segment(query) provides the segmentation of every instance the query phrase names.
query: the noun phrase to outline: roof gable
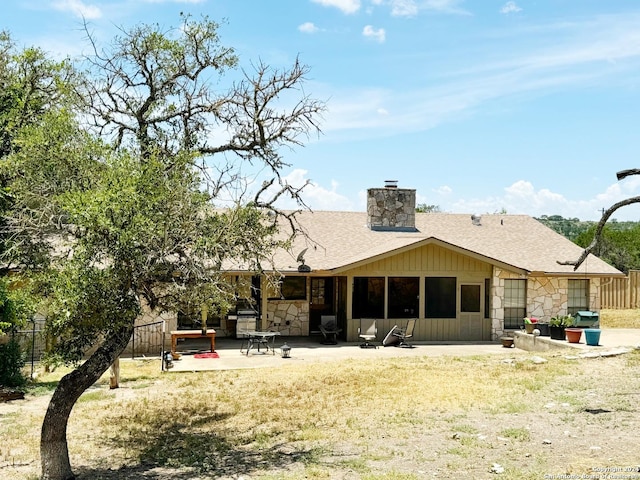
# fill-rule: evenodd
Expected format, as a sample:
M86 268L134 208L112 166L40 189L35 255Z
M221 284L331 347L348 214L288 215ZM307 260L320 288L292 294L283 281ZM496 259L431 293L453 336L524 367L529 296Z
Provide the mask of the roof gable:
M575 273L571 265L559 265L557 261L577 260L583 249L533 218L525 215L484 215L475 223L468 214L416 213L416 232L373 231L367 227L367 214L358 212L317 211L299 213L298 220L309 238L298 237L290 252L279 251L275 257L275 266L282 271L296 271L298 266L296 256L306 247L305 262L311 269L335 273L385 256L392 255L433 242L502 267L516 271L557 275L585 274L594 275L623 275L618 270L591 254Z

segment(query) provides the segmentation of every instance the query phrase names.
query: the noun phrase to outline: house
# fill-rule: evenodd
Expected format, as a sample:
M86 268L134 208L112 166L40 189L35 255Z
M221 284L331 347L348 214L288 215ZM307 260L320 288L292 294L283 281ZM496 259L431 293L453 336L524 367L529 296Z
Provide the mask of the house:
M279 291L263 287L260 278L252 278L254 307L258 314L256 329L277 329L282 335L307 336L319 332L320 315L336 315L345 341L357 341L360 317L378 318L378 331L383 335L395 325L403 325L410 318L418 318L413 339L417 341L496 341L507 331L521 328L525 315L543 318L585 310L599 311L601 286L614 277L624 277L623 273L591 254L578 270L557 262L578 259L583 249L529 216L500 214L482 215L435 213L416 213L416 191L399 187L389 181L384 187L368 189L367 212L325 211L301 212L298 218L307 235L296 240L291 250L277 252L275 266L283 275ZM235 316L210 320L220 336L233 334ZM181 320L168 317L169 328L181 327ZM228 274L242 276L248 273L238 270Z

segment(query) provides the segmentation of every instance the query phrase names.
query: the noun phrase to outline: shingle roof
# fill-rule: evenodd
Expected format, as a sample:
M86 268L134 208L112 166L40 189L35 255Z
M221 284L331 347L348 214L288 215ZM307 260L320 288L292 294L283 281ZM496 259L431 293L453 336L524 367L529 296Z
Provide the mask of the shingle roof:
M279 252L275 259L277 268L283 272L297 270L296 258L302 249L308 248L304 255L305 263L315 271L331 271L336 272L399 250L435 243L481 258L489 262L518 271L566 275L577 273L602 276L619 275L623 273L591 254L575 273L572 266L559 265L557 261L577 260L583 249L531 217L524 215L482 215L480 225L474 225L469 214L416 213L416 232L371 231L367 226L367 214L363 212L325 211L300 212L298 219L310 239L298 238L290 252Z

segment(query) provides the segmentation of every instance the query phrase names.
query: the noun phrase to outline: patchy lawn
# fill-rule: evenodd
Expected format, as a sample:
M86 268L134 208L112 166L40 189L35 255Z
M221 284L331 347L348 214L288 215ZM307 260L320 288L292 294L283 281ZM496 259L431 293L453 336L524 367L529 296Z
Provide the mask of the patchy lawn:
M109 390L108 375L83 395L72 413L68 434L72 465L80 479L270 479L331 479L408 480L428 478L451 479L540 479L559 474L593 475L604 470L637 468L640 459L638 403L640 396L640 353L635 351L618 357L567 358L561 353L463 357L414 357L380 360L348 360L309 365L291 364L276 369L161 374L157 362L121 360L122 388ZM36 479L39 473L39 430L52 386L63 371L41 378L38 388L24 400L0 404L0 477L4 479ZM536 363L537 356L548 360L544 363Z

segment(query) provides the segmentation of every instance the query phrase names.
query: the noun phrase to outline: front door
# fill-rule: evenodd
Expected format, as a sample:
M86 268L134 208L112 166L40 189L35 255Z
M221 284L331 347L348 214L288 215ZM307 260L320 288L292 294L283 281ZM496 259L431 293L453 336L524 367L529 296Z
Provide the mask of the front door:
M483 285L479 283L475 284L463 283L460 287L460 340L482 340L486 339L483 317L484 313L482 306L483 297L482 292Z
M321 315L328 315L335 314L334 307L334 282L332 277L312 277L311 282L310 322L310 331L319 331L320 321Z

